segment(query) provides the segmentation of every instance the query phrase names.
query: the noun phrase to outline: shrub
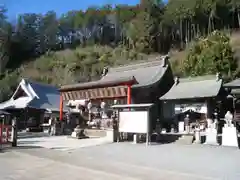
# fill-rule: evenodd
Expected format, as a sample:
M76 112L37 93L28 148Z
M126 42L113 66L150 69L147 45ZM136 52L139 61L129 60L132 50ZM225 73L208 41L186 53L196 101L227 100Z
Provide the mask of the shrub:
M235 58L233 56L234 54L230 45L230 40L228 36L224 33L219 31L215 31L207 37L205 38L201 38L197 41L192 44L188 50L187 57L183 62L182 68L182 72L186 75L189 76L197 76L201 75L214 74L218 72L219 72L226 76L226 77L230 77L232 78L236 72L237 68L237 62Z

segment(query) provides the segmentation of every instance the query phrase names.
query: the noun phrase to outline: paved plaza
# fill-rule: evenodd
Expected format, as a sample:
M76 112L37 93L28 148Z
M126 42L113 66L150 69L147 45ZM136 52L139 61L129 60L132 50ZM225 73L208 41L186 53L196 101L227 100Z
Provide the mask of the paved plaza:
M0 153L0 170L1 180L62 180L66 179L73 180L100 180L104 179L113 180L123 179L130 180L219 180L223 179L228 180L240 180L240 150L235 148L217 147L197 145L179 145L175 144L153 145L147 147L143 144L119 143L95 145L82 148L84 146L77 146L62 150L55 148L45 148L30 146L25 141L25 148L23 143L16 149L10 149ZM52 146L60 146L56 142ZM37 139L32 138L32 141ZM48 141L53 141L53 139Z
M96 146L105 144L109 144L111 141L106 137L98 138L78 139L73 138L66 136L50 136L48 137L42 137L24 138L19 140L19 146L40 147L51 149L59 150L63 151L67 151L81 148L86 147Z

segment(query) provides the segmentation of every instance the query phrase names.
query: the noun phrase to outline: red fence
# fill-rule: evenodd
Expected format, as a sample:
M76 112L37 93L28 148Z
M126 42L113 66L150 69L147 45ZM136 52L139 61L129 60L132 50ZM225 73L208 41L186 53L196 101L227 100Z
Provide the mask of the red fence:
M0 124L0 144L5 144L10 142L11 140L11 126L9 125Z

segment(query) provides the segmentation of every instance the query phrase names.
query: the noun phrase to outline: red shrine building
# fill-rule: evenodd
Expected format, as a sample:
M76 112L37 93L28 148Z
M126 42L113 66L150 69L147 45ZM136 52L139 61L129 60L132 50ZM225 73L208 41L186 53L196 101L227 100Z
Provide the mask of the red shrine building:
M90 82L74 84L70 85L65 85L60 88L61 97L60 106L60 112L63 102L74 100L90 100L94 104L99 104L103 101L110 106L113 105L115 100L117 100L118 104L126 104L149 103L158 103L158 98L165 94L172 86L174 84L174 80L169 62L167 56L159 57L152 60L141 62L137 64L127 65L118 67L114 67L109 69L104 69L102 76L99 80ZM60 120L62 117L61 112L60 114Z

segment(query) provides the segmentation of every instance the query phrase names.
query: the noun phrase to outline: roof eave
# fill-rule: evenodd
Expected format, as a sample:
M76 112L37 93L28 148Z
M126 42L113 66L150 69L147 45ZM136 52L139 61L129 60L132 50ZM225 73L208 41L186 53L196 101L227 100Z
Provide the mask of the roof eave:
M134 76L126 78L123 79L120 79L112 81L106 81L102 80L86 83L81 84L77 85L71 85L63 86L58 90L61 92L63 92L77 90L91 89L107 87L111 87L125 85L131 84L130 85L136 84L138 83Z
M170 89L170 91L158 99L161 100L165 101L168 100L182 100L187 99L185 100L190 99L192 99L197 98L195 99L206 98L210 98L217 97L219 94L222 87L223 82L222 79L218 81L219 85L218 83L218 88L215 89L217 89L215 94L213 94L206 96L198 96L190 97L186 97L182 98L184 97L176 98L165 98L163 97L170 96L171 96L171 93L170 92L174 86Z
M214 95L210 96L205 96L199 97L201 96L191 97L177 98L158 98L163 101L168 101L183 100L195 99L199 99L214 98L218 96L219 95Z

